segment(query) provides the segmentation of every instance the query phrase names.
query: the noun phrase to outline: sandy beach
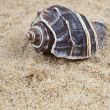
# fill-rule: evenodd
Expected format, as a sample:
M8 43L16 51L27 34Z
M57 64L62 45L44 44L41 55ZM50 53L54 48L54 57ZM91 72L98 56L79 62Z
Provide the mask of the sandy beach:
M51 0L0 0L0 110L110 110L110 0ZM84 60L77 61L64 59L59 59L51 55L45 56L35 52L33 48L30 43L28 43L25 37L26 33L30 27L30 23L35 19L38 10L41 10L55 4L65 6L71 9L74 9L88 17L92 21L103 21L107 27L107 32L106 43L103 49L102 49L95 55L88 59Z

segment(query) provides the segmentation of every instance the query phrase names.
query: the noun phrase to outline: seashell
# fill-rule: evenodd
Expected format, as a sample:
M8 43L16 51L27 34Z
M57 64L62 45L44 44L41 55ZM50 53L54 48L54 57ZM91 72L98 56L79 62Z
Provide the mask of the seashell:
M49 54L48 53L55 55L57 57L65 58L70 59L82 59L90 57L96 53L99 48L103 47L104 41L106 34L106 28L102 23L96 22L91 22L83 15L73 10L73 11L65 7L61 6L52 6L48 8L38 12L37 17L31 25L31 29L27 32L27 37L37 52L41 52L45 54Z

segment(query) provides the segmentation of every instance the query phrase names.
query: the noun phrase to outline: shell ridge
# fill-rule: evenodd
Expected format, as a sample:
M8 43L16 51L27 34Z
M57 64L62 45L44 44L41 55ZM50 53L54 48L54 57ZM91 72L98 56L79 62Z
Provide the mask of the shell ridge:
M44 22L49 29L50 29L54 36L55 41L54 41L51 51L56 57L56 53L55 55L54 50L57 40L56 34L49 23L41 16L39 16L40 20L40 21Z
M86 19L89 25L89 24L91 29L89 30L88 28L88 30L90 34L90 30L93 32L94 35L92 36L90 35L90 39L92 39L92 37L93 37L94 40L94 42L91 41L91 55L96 53L97 50L98 51L99 48L99 45L98 45L98 36L97 36L97 32L96 32L95 26L89 21L89 19L83 15L84 15L80 14L81 16L84 16L85 18ZM92 53L93 48L95 47L95 52L94 53ZM75 11L76 13L79 13ZM87 24L85 23L85 24ZM84 21L84 20L83 20ZM93 36L94 36L94 37Z
M74 26L70 25L70 23L72 23L72 22L75 23L74 25L76 25L77 23L76 23L77 21L75 21L75 19L73 19L74 16L76 16L76 19L78 20L79 23L79 22L81 27L83 28L79 20L78 19L74 12L70 10L65 8L65 11L63 9L60 9L61 12L60 12L62 16L67 20L69 23L68 23L70 28L69 29L70 29L72 36L72 40L74 40L75 41L75 45L73 45L74 46L74 49L78 50L77 48L79 44L76 43L77 42L77 39L75 38L75 36L77 37L78 35L77 35L78 33L76 33L77 32L77 29L76 32L75 32L75 30L74 30ZM80 52L76 51L76 54L75 51L71 52L71 55L69 55L74 57L74 56L77 56L78 53L80 55L80 57L84 57L85 55L88 52L84 51L87 46L85 47L84 44L82 45L83 47L82 48L79 48ZM84 56L83 55L80 55L80 53L82 52L83 49L84 53L85 53ZM86 32L83 30L82 34L84 34ZM68 18L70 15L71 19L69 18L68 20ZM85 34L85 40L86 40L86 34ZM70 22L69 19L71 20L72 19L72 21ZM69 14L69 16L65 14ZM68 16L67 18L64 17ZM73 54L75 54L73 55ZM62 8L62 7L61 7ZM77 28L77 27L76 27ZM75 33L74 33L75 32ZM84 32L84 33L83 32ZM76 33L76 34L75 34ZM83 35L84 36L84 35ZM80 38L81 39L81 38ZM72 48L73 49L73 48ZM85 52L86 52L86 53ZM78 57L79 57L79 56Z
M62 57L63 58L63 57L68 59L84 59L84 58L88 58L89 56L71 56L72 55L73 47L71 51L71 53L70 53L71 55L70 56L62 56L61 55L59 56L57 55L57 57ZM61 15L62 16L62 15ZM65 21L66 21L66 20ZM67 23L67 22L66 22Z
M36 48L37 48L41 47L43 40L43 36L41 36L42 38L40 45L36 46L35 44L31 44ZM36 27L38 30L41 30L40 27ZM43 35L43 33L40 34ZM42 31L40 31L40 32L41 32Z
M82 59L90 57L91 56L65 56L59 55L59 56L54 53L54 49L51 50L51 51L54 55L58 57L62 57L63 59L63 57L69 59ZM56 39L57 41L57 36ZM71 53L72 55L72 50ZM53 29L53 31L54 31L54 30ZM72 49L73 49L73 48L72 47Z
M95 28L92 24L93 23L89 22L89 20L87 18L89 25L90 23L91 28L92 29L94 33L96 46L96 50L98 50L99 46L98 48L98 38Z
M49 29L50 29L54 36L55 40L52 47L51 52L52 53L56 56L59 57L57 56L61 57L62 55L62 54L58 54L58 49L57 51L55 50L57 42L58 39L56 34L54 30L51 25L51 24L48 23L48 21L46 21L45 17L44 19L42 15L39 16L40 20L40 21L44 22ZM66 55L66 51L65 53L66 49L63 54L63 56L63 57L67 57L69 55ZM67 47L68 47L68 46L67 45ZM63 46L63 48L64 48L64 47Z
M39 21L39 16L36 20L31 23L31 26L35 26L33 25Z
M72 43L72 48L70 54L71 57L72 55L74 45L75 47L75 42L73 41L71 32L70 27L70 25L68 21L63 17L59 11L60 10L56 7L53 8L57 11L58 15L59 13L59 17L60 15L66 23L69 33L70 38L73 44Z
M48 42L45 48L46 50L48 47L50 37L49 39L49 37L47 28L45 28L45 30L47 34L47 39L46 39Z
M88 30L90 34L91 46L91 53L94 54L98 48L98 43L97 34L93 26L89 20L88 19L88 18L82 15L81 15L83 19L83 20L85 23Z
M37 45L33 43L32 44L34 48L39 49L37 48L42 49L43 49L43 51L48 48L49 38L48 31L47 33L47 28L44 28L44 25L42 23L41 25L43 29L40 29L42 28L38 25L34 25L32 28L32 29L36 29L37 33L39 33L39 34L41 37L41 43L38 45ZM43 44L44 44L43 48L41 48ZM44 33L45 35L47 37L44 37ZM42 42L46 41L45 42L45 43Z
M66 23L69 33L71 41L72 41L73 45L75 45L75 43L73 39L72 38L71 30L70 29L70 25L68 21L69 20L67 20L63 17L59 11L59 10L56 6L54 9L58 12L59 16L61 16Z
M90 35L84 22L82 18L79 13L78 13L74 11L74 12L80 21L83 27L86 34L87 44L87 53L88 57L91 56L91 46Z

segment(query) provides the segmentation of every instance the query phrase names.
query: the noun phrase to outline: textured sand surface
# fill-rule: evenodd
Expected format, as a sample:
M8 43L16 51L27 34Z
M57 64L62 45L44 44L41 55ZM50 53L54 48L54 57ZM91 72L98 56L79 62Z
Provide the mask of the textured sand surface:
M51 0L0 0L0 110L110 110L110 0ZM47 56L41 55L35 52L31 45L26 43L25 34L29 28L31 22L35 19L37 11L54 4L58 4L63 5L76 10L85 15L91 20L103 20L106 24L108 28L107 35L106 44L104 48L98 54L93 57L86 60L79 61L75 61L62 59L58 59L53 56Z

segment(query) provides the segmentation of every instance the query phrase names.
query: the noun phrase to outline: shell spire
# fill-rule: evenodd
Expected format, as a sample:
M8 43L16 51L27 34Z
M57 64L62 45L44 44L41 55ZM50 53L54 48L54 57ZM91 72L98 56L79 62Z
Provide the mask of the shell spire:
M45 24L41 22L37 22L39 23L34 23L36 24L32 25L31 29L27 32L26 36L33 46L37 52L48 53L50 53L49 48L50 50L50 46L51 48L53 43L52 44L53 40L53 39L50 40L49 36L51 33L45 25Z
M37 52L48 53L50 53L58 57L70 59L82 59L90 57L96 53L98 49L99 49L104 46L104 41L106 34L106 27L101 23L95 22L91 22L83 15L75 11L73 11L65 7L61 6L52 6L48 8L39 12L38 11L37 17L35 20L32 24L30 29L27 33L26 35L29 40L30 41Z

